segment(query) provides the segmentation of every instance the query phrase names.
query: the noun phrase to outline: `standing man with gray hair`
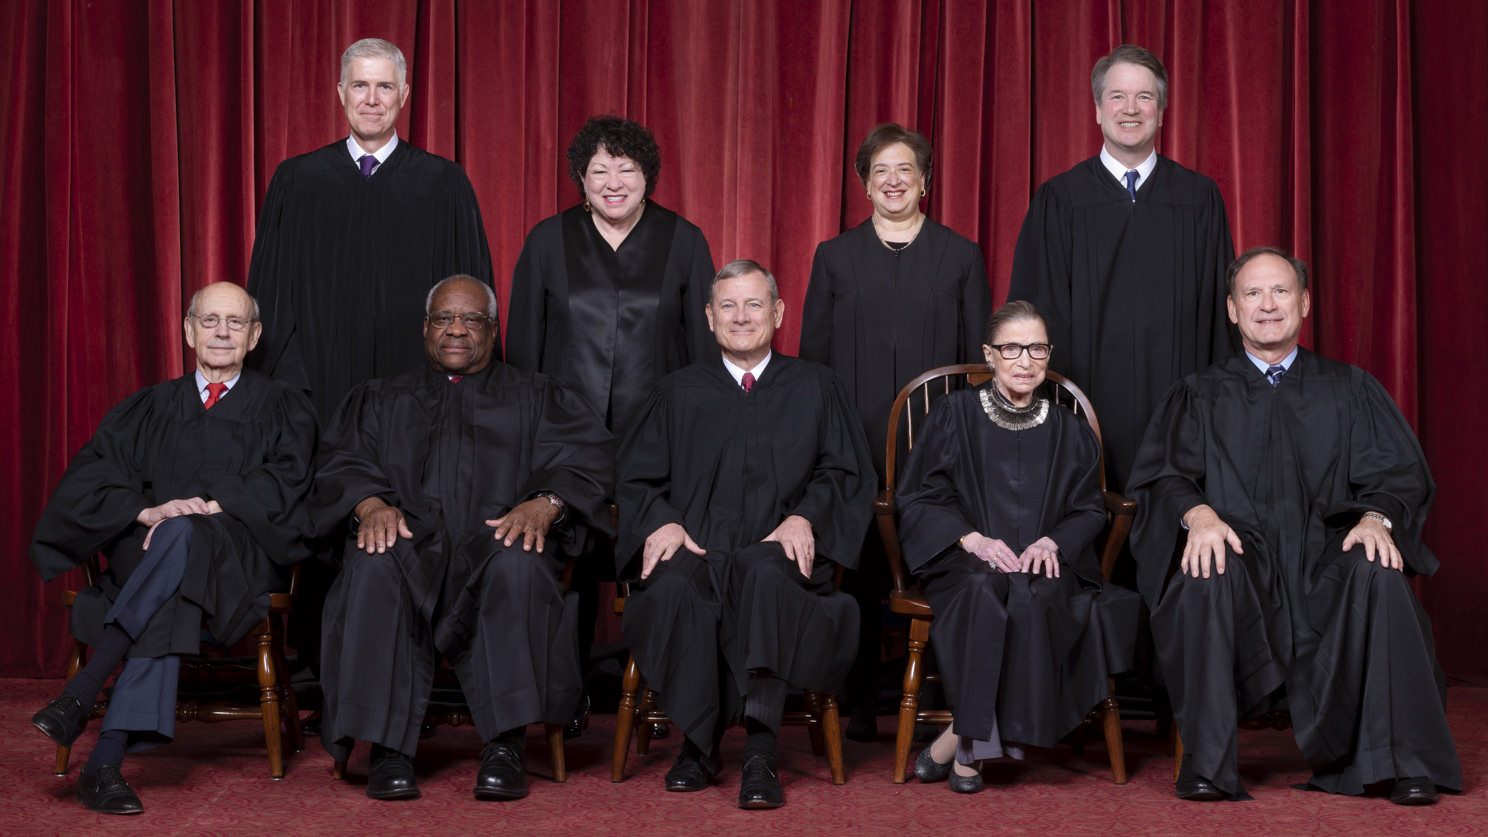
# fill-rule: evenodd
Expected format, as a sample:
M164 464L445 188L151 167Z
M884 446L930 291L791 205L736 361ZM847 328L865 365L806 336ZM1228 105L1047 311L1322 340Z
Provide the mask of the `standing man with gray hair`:
M1159 59L1143 47L1122 45L1096 63L1091 76L1096 120L1105 139L1100 153L1042 184L1031 203L1016 246L1009 299L1028 299L1047 319L1050 342L1059 348L1057 371L1078 383L1090 396L1100 414L1110 487L1119 491L1125 487L1142 432L1163 394L1177 380L1231 354L1224 302L1225 271L1234 253L1223 199L1214 181L1155 153L1168 97L1167 71Z

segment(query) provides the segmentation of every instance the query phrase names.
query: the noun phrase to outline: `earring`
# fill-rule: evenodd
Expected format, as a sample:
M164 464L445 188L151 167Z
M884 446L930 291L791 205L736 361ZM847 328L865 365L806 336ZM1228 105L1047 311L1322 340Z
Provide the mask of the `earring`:
M927 191L923 186L920 192L920 196L923 200L927 195Z
M586 198L583 205L584 211L587 213L592 213L592 209L590 201Z

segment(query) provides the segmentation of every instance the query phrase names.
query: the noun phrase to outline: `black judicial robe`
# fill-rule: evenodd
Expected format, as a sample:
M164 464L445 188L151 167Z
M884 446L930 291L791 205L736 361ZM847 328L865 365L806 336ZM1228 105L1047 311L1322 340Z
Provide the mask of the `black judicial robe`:
M309 554L302 541L308 527L303 502L310 488L317 432L316 417L304 396L288 385L244 369L238 383L208 411L202 404L193 373L145 388L112 408L66 470L37 524L29 553L47 581L102 551L108 559L99 586L81 591L72 615L73 634L92 645L101 638L106 613L125 582L143 559L143 543L149 528L134 520L140 511L173 499L198 497L219 502L221 514L191 516L194 530L187 569L178 593L151 619L128 653L133 658L197 653L204 619L213 637L229 645L242 637L268 613L270 592L284 589L288 567Z
M1048 419L1037 427L1015 432L996 426L984 412L977 389L951 393L932 409L901 474L896 493L900 539L907 566L921 576L936 616L931 626L933 645L958 735L986 741L995 727L1003 740L1050 747L1077 725L1107 693L1107 677L1131 666L1139 604L1136 594L1117 587L1103 588L1094 542L1107 521L1099 484L1100 448L1088 424L1061 406L1052 405ZM958 547L958 539L972 530L1002 540L1018 553L1045 535L1058 544L1062 574L1057 580L1024 573L1002 574ZM982 602L973 581L1000 588L992 601Z
M1162 156L1135 201L1095 156L1042 184L1031 202L1015 249L1009 299L1030 300L1047 319L1055 370L1080 383L1100 415L1106 454L1108 488L1120 492L1128 482L1131 464L1154 407L1174 382L1231 354L1225 302L1225 273L1234 253L1223 199L1215 182Z
M370 179L363 178L343 139L318 150L283 161L276 170L261 208L246 287L261 305L264 328L261 347L250 360L261 371L307 389L322 421L326 421L353 385L372 378L392 376L425 361L419 328L429 287L449 275L464 273L490 284L494 275L478 202L468 178L457 164L419 149L403 139Z
M886 248L876 235L871 219L817 246L803 309L799 356L827 365L837 374L862 419L881 485L889 409L899 390L921 372L943 365L980 361L986 323L990 313L990 294L984 260L976 244L927 217L918 236L909 246L897 253Z
M1265 710L1267 696L1284 684L1298 744L1315 772L1312 783L1329 791L1358 794L1370 782L1425 775L1445 789L1461 789L1460 771L1444 715L1444 680L1435 659L1430 624L1404 580L1383 592L1348 576L1345 557L1363 564L1363 545L1343 554L1340 542L1367 509L1389 516L1406 572L1381 571L1384 581L1434 573L1439 563L1420 538L1434 486L1413 431L1382 386L1365 371L1300 349L1294 364L1275 388L1243 353L1177 383L1158 407L1133 469L1132 495L1140 504L1132 541L1141 593L1153 609L1154 636L1187 747L1201 772L1231 794L1243 794L1233 763L1216 763L1234 743L1234 719ZM1212 657L1212 652L1185 648L1181 637L1161 631L1174 587L1192 580L1174 575L1186 536L1179 523L1184 511L1206 503L1240 536L1245 550L1226 569L1254 590L1262 613L1236 612L1235 668L1200 672L1189 661ZM1201 723L1177 705L1179 693L1229 694L1228 721ZM1387 630L1381 600L1398 585L1401 592ZM1193 631L1227 616L1198 614Z
M486 369L453 383L445 375L426 366L390 379L374 379L354 387L328 429L319 460L311 512L317 535L345 534L346 561L359 557L349 519L360 500L375 496L400 510L414 536L375 558L394 562L415 614L372 611L354 601L343 601L343 571L327 600L325 645L329 705L335 674L350 666L338 655L344 646L353 663L407 678L418 668L432 675L432 658L399 658L391 649L358 647L357 636L371 632L368 621L401 619L418 632L430 632L438 653L459 658L479 621L526 620L526 614L466 612L479 605L463 587L482 549L488 552L494 539L485 523L541 492L554 492L565 501L567 518L562 531L551 531L543 557L556 580L565 554L577 551L563 537L586 526L609 529L605 499L613 490L613 440L578 393L554 379L493 361ZM535 665L550 668L531 673L545 682L521 684L521 671L503 673L509 693L535 693L545 698L544 721L566 721L579 694L576 648L570 631L564 643L573 659L551 659L547 649L521 649L522 659L531 651ZM416 742L419 717L401 717L420 700L428 700L427 690L390 710L396 721L412 724L412 742L404 742L395 728L388 746L405 747ZM336 755L345 756L342 727L330 717L324 744ZM346 683L345 692L365 695L365 689L401 690L372 683ZM473 703L484 684L463 682L462 687ZM418 644L405 647L411 655L425 655L430 649Z
M506 356L510 365L559 377L579 391L618 434L630 427L650 390L661 377L718 351L704 313L714 272L708 245L699 227L650 200L635 227L618 249L612 249L595 227L590 215L580 205L539 222L529 233L514 269L507 325Z

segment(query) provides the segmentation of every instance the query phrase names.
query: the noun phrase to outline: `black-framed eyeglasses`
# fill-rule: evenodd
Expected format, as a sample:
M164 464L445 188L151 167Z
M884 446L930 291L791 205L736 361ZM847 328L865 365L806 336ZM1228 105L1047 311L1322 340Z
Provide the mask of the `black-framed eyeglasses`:
M1026 349L1031 359L1044 360L1049 358L1053 347L1050 343L1035 343L1029 344L1006 343L989 345L998 352L1003 359L1010 360L1017 360Z
M206 329L215 329L220 323L225 322L229 329L233 331L242 331L253 321L234 316L222 317L216 314L209 314L202 316L193 316L199 325Z
M472 331L483 331L492 320L482 314L470 312L458 315L447 311L442 311L427 315L426 320L434 327L441 330L449 328L458 319L466 329Z

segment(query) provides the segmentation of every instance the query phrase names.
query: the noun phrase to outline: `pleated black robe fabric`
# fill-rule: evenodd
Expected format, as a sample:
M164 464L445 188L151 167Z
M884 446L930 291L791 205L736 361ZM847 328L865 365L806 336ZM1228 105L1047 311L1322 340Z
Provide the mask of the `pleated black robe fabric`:
M530 231L513 272L505 355L512 366L561 378L580 392L618 435L630 427L651 389L661 377L718 351L704 312L715 270L707 242L698 226L649 200L639 221L618 249L612 249L595 227L591 216L579 205L539 223Z
M249 359L254 368L308 390L322 423L328 420L351 387L367 379L394 376L425 361L419 329L428 290L436 282L452 274L466 273L490 285L494 273L479 206L471 184L458 164L419 149L403 139L370 178L363 178L343 139L317 150L282 162L276 170L261 208L246 287L260 304L265 325L260 348Z
M609 528L604 501L613 489L613 441L585 400L561 382L496 363L455 383L427 366L391 379L369 381L354 389L330 425L320 459L311 509L318 534L345 536L342 569L328 596L323 625L323 684L327 695L323 744L336 757L344 759L354 738L413 753L439 656L451 661L483 739L526 723L566 721L581 692L573 611L558 580L566 555L577 551L567 537L587 526ZM567 504L562 531L551 531L544 554L501 545L484 523L541 492L554 492ZM350 517L357 503L373 495L401 510L414 537L377 556L357 549Z
M1161 156L1135 202L1096 156L1045 182L1032 199L1015 249L1009 300L1030 300L1045 317L1054 351L1050 368L1081 384L1101 418L1108 488L1120 492L1127 485L1133 459L1154 408L1174 382L1228 356L1232 352L1225 303L1225 273L1234 253L1223 198L1213 180Z
M1267 710L1284 691L1299 746L1313 771L1312 784L1335 793L1360 794L1365 786L1398 778L1428 777L1444 790L1461 789L1460 770L1444 712L1445 690L1429 623L1410 587L1410 576L1433 574L1439 563L1419 537L1435 489L1418 443L1390 396L1367 372L1303 350L1275 388L1244 354L1177 383L1157 410L1133 472L1133 496L1141 504L1133 534L1139 586L1150 607L1160 665L1174 703L1176 720L1197 772L1234 796L1245 794L1238 775L1236 722ZM1206 503L1241 537L1243 555L1227 548L1226 573L1197 580L1176 572L1183 544L1182 514ZM1396 571L1365 561L1363 545L1343 553L1341 542L1367 509L1388 516L1407 570Z
M289 567L309 554L303 540L309 526L303 502L310 489L317 434L316 416L304 396L291 387L245 369L237 383L209 411L203 406L193 373L143 389L112 408L63 474L37 525L29 554L48 581L101 551L108 559L99 585L81 591L72 613L73 634L90 645L99 642L109 607L142 559L147 527L135 522L140 511L170 500L198 497L219 502L222 513L190 516L193 532L187 568L176 596L153 616L127 653L131 658L197 653L204 619L214 639L230 644L241 638L268 613L270 592L285 589Z
M919 575L936 615L931 627L932 644L958 736L985 741L996 731L1001 740L1048 747L1076 727L1107 692L1107 678L1131 667L1140 602L1135 592L1103 585L1094 544L1107 519L1098 482L1101 450L1087 423L1060 406L1051 406L1048 419L1037 427L1016 432L999 427L985 414L977 391L953 392L931 410L897 486L898 530L907 566ZM1026 573L1002 573L959 547L958 538L973 531L1001 540L1018 553L1045 535L1059 546L1061 574L1057 579Z
M690 739L708 753L747 691L749 671L763 668L799 687L820 690L837 688L856 651L858 613L854 600L831 586L835 565L854 567L871 510L873 474L860 422L836 377L821 365L776 353L750 392L743 392L717 356L665 377L653 391L621 450L619 496L621 532L616 551L619 578L636 579L645 538L667 523L679 523L708 554L698 557L684 550L635 587L627 604L622 628L647 682L660 693L661 706ZM778 544L760 542L790 515L800 515L812 523L817 558L810 578L801 575Z
M825 364L836 373L860 415L881 487L889 409L900 388L922 372L946 364L979 362L991 302L985 262L975 243L927 217L919 234L909 246L895 253L882 245L870 220L817 246L802 314L800 357Z

